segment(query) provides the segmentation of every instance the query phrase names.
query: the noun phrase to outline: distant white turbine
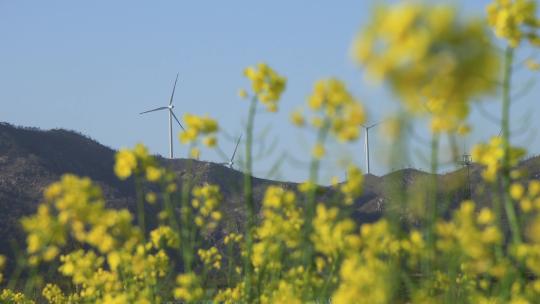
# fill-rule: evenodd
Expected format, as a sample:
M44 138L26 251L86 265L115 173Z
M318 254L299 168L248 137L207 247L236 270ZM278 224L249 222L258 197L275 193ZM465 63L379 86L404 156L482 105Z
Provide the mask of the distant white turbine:
M374 127L380 124L382 122L378 122L376 123L368 126L366 125L362 125L362 126L365 130L365 148L366 160L366 164L367 174L370 174L370 166L369 147L369 130Z
M177 74L168 106L156 108L151 110L145 111L140 113L141 115L146 113L163 110L168 110L169 114L169 156L172 160L173 156L173 136L172 119L173 117L182 129L183 130L185 129L184 128L177 117L176 116L173 111L174 106L173 104L173 100L176 86L178 78L178 74Z
M234 164L234 160L236 152L242 137L242 135L241 134L236 143L236 144L235 148L231 157L229 161L220 164L225 165L232 169Z

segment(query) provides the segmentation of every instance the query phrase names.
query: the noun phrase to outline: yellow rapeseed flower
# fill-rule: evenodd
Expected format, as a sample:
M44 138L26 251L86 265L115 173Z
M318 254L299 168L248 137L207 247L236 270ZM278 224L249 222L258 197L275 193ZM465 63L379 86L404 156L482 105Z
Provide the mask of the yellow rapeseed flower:
M250 66L244 70L244 74L251 82L252 90L259 101L266 107L269 112L276 112L278 102L286 86L286 78L280 75L266 64L264 63L260 63L255 66ZM241 95L247 95L247 92L241 90Z
M495 182L498 173L502 166L502 161L504 154L503 141L501 137L495 136L490 141L488 144L478 144L474 146L471 152L472 160L486 167L482 172L483 179L490 182ZM513 166L525 155L525 150L521 148L511 147L510 150L510 165Z
M540 22L536 16L537 3L533 0L495 0L487 6L488 22L493 28L497 36L506 40L510 46L514 48L518 47L523 40L528 40L535 45L540 46L537 31L540 26Z
M248 96L248 94L246 90L244 89L240 89L238 92L238 96L243 99L246 99Z
M137 165L137 161L135 155L130 151L126 149L121 149L116 155L116 161L114 169L116 175L121 179L126 179L131 176L133 172Z
M174 297L177 299L183 300L188 302L192 302L199 301L203 298L204 292L200 285L199 277L194 273L186 273L184 274L178 275L177 280L177 286L174 290Z
M148 203L153 204L156 202L157 198L157 197L156 193L153 192L149 192L145 194L145 198Z
M153 166L148 166L146 169L146 179L151 182L156 182L161 178L162 174L162 170Z
M533 59L530 58L525 61L526 68L527 67L529 70L534 71L539 71L540 69L540 63L539 63Z
M363 176L361 170L355 166L350 166L347 170L347 181L340 186L340 190L344 197L346 205L351 205L357 197L361 196L362 190Z
M291 118L290 118L293 124L299 127L304 126L305 124L305 119L301 113L300 111L296 111L291 114Z
M359 102L347 89L344 83L337 79L332 78L330 79L317 81L314 86L312 94L308 98L308 106L315 114L311 120L312 126L319 129L328 126L331 133L341 142L350 142L358 139L360 126L365 122L365 112L363 107ZM292 119L295 124L303 123L304 119L297 111L292 113Z
M525 192L525 188L519 183L513 183L510 187L510 195L514 200L518 201L522 198L523 198Z
M321 159L324 157L325 153L325 149L323 145L321 144L316 144L313 148L312 153L313 157L317 159Z
M414 2L401 2L391 6L380 6L365 29L358 35L353 47L353 55L357 62L365 68L367 75L374 79L387 81L392 89L400 96L407 110L415 114L427 114L432 118L431 127L433 132L456 132L469 113L469 102L480 95L491 92L495 89L494 81L484 79L498 73L498 56L486 41L490 41L484 25L480 20L459 18L453 8L449 6L422 4Z

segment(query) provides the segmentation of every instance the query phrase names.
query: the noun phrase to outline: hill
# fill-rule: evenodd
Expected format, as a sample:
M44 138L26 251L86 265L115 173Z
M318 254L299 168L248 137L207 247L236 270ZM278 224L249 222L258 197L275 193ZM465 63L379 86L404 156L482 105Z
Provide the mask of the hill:
M71 131L56 129L46 131L33 128L23 128L0 122L0 253L5 254L12 251L12 240L24 240L19 224L19 219L23 216L33 213L41 199L43 189L66 173L89 177L102 187L109 206L116 208L125 207L133 210L135 205L135 192L133 180L121 181L114 175L113 168L115 151L84 135ZM423 206L400 206L400 195L412 196L425 194L426 185L433 176L427 173L412 169L403 169L383 176L365 175L363 195L355 201L353 217L360 223L373 221L379 218L385 209L400 208L401 218L414 221ZM157 158L162 165L174 171L179 175L192 174L191 178L199 184L208 183L219 185L223 193L222 211L224 215L222 230L233 231L243 230L244 218L242 197L243 173L215 163L194 160ZM435 177L439 181L438 196L450 209L464 199L470 197L481 204L490 204L490 190L482 186L479 166L472 164L468 173L466 168ZM253 178L255 203L259 204L267 186L276 185L289 189L296 189L298 184ZM540 175L540 158L536 157L523 162L519 166L528 171L528 178L538 179ZM323 193L321 199L332 194L332 188L321 187ZM187 172L189 160L193 169L191 174ZM402 189L397 195L395 189Z

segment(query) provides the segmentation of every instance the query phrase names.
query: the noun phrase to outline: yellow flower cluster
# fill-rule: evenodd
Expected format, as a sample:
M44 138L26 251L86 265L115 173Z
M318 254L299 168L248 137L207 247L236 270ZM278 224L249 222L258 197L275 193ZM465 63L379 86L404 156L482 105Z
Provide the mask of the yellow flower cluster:
M344 196L344 202L347 206L353 204L354 200L362 194L362 189L363 177L362 173L358 167L354 166L350 166L347 170L347 181L339 186L339 190Z
M294 192L285 190L282 187L270 186L266 190L263 200L262 215L262 221L256 230L256 242L253 248L252 264L256 267L265 266L274 269L280 269L282 266L279 260L285 249L292 249L298 246L300 239L300 233L303 223L303 215L300 208L296 206L296 196Z
M281 303L296 304L302 304L303 302L300 296L298 295L299 289L297 289L291 284L289 280L280 280L277 285L277 288L273 290L269 295L261 295L260 300L261 304Z
M413 229L409 234L408 238L402 239L400 243L402 249L404 253L408 254L407 265L413 269L420 263L422 256L423 251L427 248L421 232L415 229Z
M82 250L78 250L66 255L62 255L60 259L63 265L59 267L59 272L66 276L70 276L75 284L81 284L91 280L93 276L97 271L97 270L103 266L105 259L92 251L86 252ZM83 295L89 295L94 292L90 290Z
M301 264L300 266L294 266L287 270L282 272L280 279L274 280L265 285L260 294L258 299L261 304L284 303L305 303L306 301L304 297L307 291L308 292L314 293L314 290L310 290L310 288L322 288L324 281L315 276L304 268ZM265 275L272 276L273 271Z
M322 204L318 204L316 210L316 215L313 222L314 231L311 236L311 240L315 247L316 251L324 255L333 259L337 259L338 255L355 247L355 246L358 241L358 237L353 233L356 227L355 223L349 218L341 220L338 220L339 209L336 207L328 208Z
M179 248L180 244L180 239L177 232L168 226L160 226L150 232L150 239L151 243L155 249L165 249L166 247L175 248Z
M264 63L260 63L255 66L250 66L244 70L244 74L251 82L252 89L257 99L266 107L269 112L276 112L278 108L278 102L286 86L286 78L280 75L266 64ZM246 97L247 95L246 90L241 90L240 96Z
M59 252L59 247L65 244L69 234L80 242L87 242L91 245L98 247L103 253L111 250L115 244L115 239L112 234L113 228L125 226L130 228L131 214L126 210L117 212L104 209L104 202L100 189L92 184L89 179L80 179L72 175L64 175L60 181L53 184L46 189L45 194L46 203L39 206L36 215L22 219L23 227L28 234L27 239L27 251L31 256L31 260L36 263L41 259L49 261L55 258ZM92 225L92 229L87 228L87 223Z
M526 213L533 211L533 210L540 211L540 181L536 180L531 180L528 184L527 190L521 183L516 183L512 184L509 190L510 191L510 195L514 200L518 201L522 211Z
M321 143L316 143L312 150L312 156L316 159L322 159L326 153L326 149L325 148Z
M354 44L353 53L356 60L365 67L368 74L377 80L386 80L394 91L402 98L407 109L413 113L427 113L432 117L431 126L433 132L456 132L463 123L468 114L470 100L494 89L494 81L488 78L498 73L498 57L494 50L485 42L489 40L484 24L477 20L460 22L453 8L445 6L434 6L408 2L404 2L390 7L380 6L364 31L359 34Z
M66 299L66 298L62 291L57 285L53 284L48 284L43 288L42 293L43 297L50 303L70 303L70 300L73 301L74 299Z
M533 299L540 297L540 279L537 278L540 274L540 214L540 207L536 206L534 215L530 220L525 232L528 241L520 244L513 245L512 256L522 263L527 267L528 272L534 275L534 279L529 279L524 289L526 293L531 294ZM529 192L533 192L537 189L531 191L529 185ZM539 195L535 195L537 201Z
M199 257L203 263L206 267L213 268L217 270L221 269L221 263L222 257L218 250L215 246L214 246L207 250L201 249L200 248L197 252Z
M177 283L178 287L175 288L174 293L175 298L178 299L183 300L187 302L195 302L199 301L203 298L204 294L204 290L200 287L200 281L198 277L195 273L186 273L178 276L177 279Z
M362 106L352 95L347 89L344 83L336 79L332 78L325 80L321 80L316 83L312 94L308 99L308 106L315 114L311 121L311 125L318 129L325 127L329 128L331 133L335 135L338 140L342 142L348 142L353 141L358 138L361 125L365 122L365 112ZM304 125L305 119L299 109L291 114L291 119L295 125L300 126Z
M487 181L493 182L496 180L497 174L502 167L502 162L504 155L504 151L503 138L496 136L498 137L492 137L488 144L478 144L473 147L471 154L473 161L477 162L486 167L482 174L483 178ZM510 150L510 166L515 166L518 162L525 154L525 150L521 148L511 147Z
M115 162L114 171L118 178L124 180L135 174L143 174L148 182L158 182L166 175L165 170L159 167L155 161L149 154L148 150L143 144L137 144L133 150L125 149L121 149L115 156Z
M115 156L116 160L114 170L116 175L121 179L126 179L132 175L134 170L137 166L137 160L134 154L130 151L126 149L121 149Z
M226 236L225 237L223 242L226 246L227 245L232 242L240 243L242 241L243 237L241 234L233 233L231 233Z
M527 40L535 46L540 46L540 38L536 32L540 26L540 19L536 18L537 3L533 0L495 0L487 6L488 22L493 28L497 36L506 40L512 48L518 47L523 40Z
M525 65L529 70L534 71L540 71L540 63L539 63L533 59L530 58L525 61Z
M60 256L61 265L58 269L62 275L70 278L74 285L78 287L73 294L65 295L69 299L85 302L106 302L107 297L123 299L127 302L145 301L150 304L160 298L151 292L158 283L158 278L163 277L170 268L168 255L160 247L160 240L164 238L169 246L177 246L177 237L166 227L160 228L151 233L152 242L144 243L140 229L132 225L133 218L128 210L114 210L105 208L100 189L91 183L89 179L66 175L62 179L45 190L45 203L40 205L37 214L22 219L23 226L27 233L27 251L30 255L30 261L35 264L41 261L51 261L58 256L66 245L74 242L87 249L73 251ZM61 297L56 289L49 286L43 291L50 298Z
M114 170L116 174L119 178L123 180L129 178L133 174L134 174L138 167L140 162L145 162L149 157L148 151L146 147L141 144L137 144L134 150L122 149L116 154L115 159L116 159L115 164Z
M74 295L81 300L98 302L105 301L109 298L118 298L128 302L137 301L150 303L158 299L153 293L153 289L159 282L159 278L163 278L170 268L169 259L166 253L161 250L152 255L143 245L138 245L131 251L120 249L109 253L105 258L92 251L75 251L61 258L62 264L58 269L64 276L71 277L73 283L80 287L78 292ZM106 260L108 265L108 270L103 266Z
M442 221L437 223L437 233L439 237L437 241L437 248L443 253L450 253L455 256L462 255L460 259L462 271L469 275L481 276L488 274L499 279L504 273L503 264L498 262L495 255L495 246L502 244L502 234L495 223L495 216L491 210L486 208L482 209L477 215L475 211L475 204L471 201L465 201L455 213L453 221L446 222Z
M26 298L24 294L17 292L15 292L9 289L3 289L0 294L0 300L2 303L17 304L34 304L35 302Z
M184 144L194 143L200 135L204 135L203 142L207 147L213 147L217 144L217 140L215 134L219 129L217 121L207 116L200 116L189 114L185 114L183 118L186 125L186 129L181 133L179 137L180 141Z
M202 228L202 231L209 232L215 229L222 217L222 213L218 209L221 198L221 194L219 186L215 185L205 184L206 185L194 187L192 191L193 198L191 204L195 212L194 223L195 221L196 226Z
M243 282L232 288L227 288L219 290L215 297L214 296L214 301L218 303L231 304L233 304L240 303L243 298L244 300L245 294L245 286Z
M374 224L364 224L361 228L360 238L357 242L356 250L353 251L344 258L340 268L340 283L335 292L332 298L332 303L354 303L358 299L362 299L367 303L388 303L391 295L389 280L392 274L390 264L386 261L384 257L390 255L395 254L400 250L399 242L392 235L389 230L389 225L384 219Z

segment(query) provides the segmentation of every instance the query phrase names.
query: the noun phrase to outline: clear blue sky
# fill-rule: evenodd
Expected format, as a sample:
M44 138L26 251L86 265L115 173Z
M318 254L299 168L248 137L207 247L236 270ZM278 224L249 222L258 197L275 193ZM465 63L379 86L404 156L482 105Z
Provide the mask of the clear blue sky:
M258 176L264 177L277 157L285 151L292 157L305 162L314 134L292 128L288 118L291 111L304 103L316 79L334 76L343 79L368 108L371 121L381 120L398 103L384 87L365 84L361 71L350 61L349 50L354 36L368 17L371 1L167 1L52 1L0 0L0 120L17 125L44 128L65 128L81 132L113 148L130 147L139 142L145 143L153 153L168 155L167 113L159 112L139 117L138 112L154 107L166 105L176 72L181 73L175 101L177 115L184 113L207 114L218 119L223 129L231 135L240 135L247 112L247 103L237 98L237 90L248 85L242 74L242 68L264 60L289 79L278 114L262 114L257 117L257 132L267 129L267 147L277 137L278 143L271 155L259 161L255 168ZM531 153L538 154L540 147L533 132L537 125L539 88L535 88L515 106L513 116L516 124L524 120L523 115L530 112L531 120L515 142L527 146ZM349 156L363 168L364 162L363 141L353 145L332 148L331 159L324 163L322 177L325 182L333 175L343 176L343 170L335 165L336 159ZM389 148L374 131L372 137L372 171L380 176L391 170L383 156ZM475 110L471 116L477 124L473 134L464 142L467 150L472 143L498 133L498 129ZM281 169L280 179L300 181L306 178L308 170L296 162L286 161ZM487 0L475 1L452 1L461 5L463 14L483 15ZM222 149L228 153L233 149L233 141L222 134L220 138ZM202 160L222 161L216 152L203 151ZM536 75L523 71L515 81L518 86ZM498 101L486 102L486 110L498 115ZM175 151L176 157L186 157L187 150L176 141ZM427 165L416 156L408 165L421 168ZM427 149L413 139L413 152ZM526 50L517 57L524 58L531 50ZM441 157L449 156L443 147ZM418 125L420 136L427 136Z

